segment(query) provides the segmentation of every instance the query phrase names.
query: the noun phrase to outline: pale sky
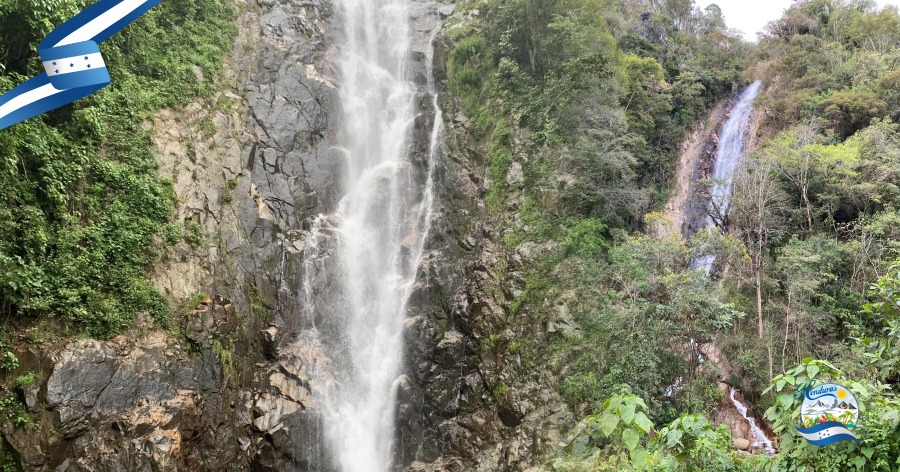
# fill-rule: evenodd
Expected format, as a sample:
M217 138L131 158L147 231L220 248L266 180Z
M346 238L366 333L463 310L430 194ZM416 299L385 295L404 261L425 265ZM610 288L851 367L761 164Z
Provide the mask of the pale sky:
M712 3L718 4L722 9L726 22L729 27L738 29L744 32L746 39L756 41L756 33L762 31L766 24L771 21L780 18L783 12L793 2L789 0L697 0L696 4L702 9ZM889 5L895 5L900 6L900 0L878 0L878 4L882 6Z

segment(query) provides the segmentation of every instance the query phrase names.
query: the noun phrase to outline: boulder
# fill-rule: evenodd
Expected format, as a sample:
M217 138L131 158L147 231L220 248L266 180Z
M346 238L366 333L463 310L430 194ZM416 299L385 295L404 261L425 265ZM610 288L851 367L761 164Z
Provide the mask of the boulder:
M749 450L751 444L749 440L742 438L735 438L733 441L733 445L735 449L745 451Z

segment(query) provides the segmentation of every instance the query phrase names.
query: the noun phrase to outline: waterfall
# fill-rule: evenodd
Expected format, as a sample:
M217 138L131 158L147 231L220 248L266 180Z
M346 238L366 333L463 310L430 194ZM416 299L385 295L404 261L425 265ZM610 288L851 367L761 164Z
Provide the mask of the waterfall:
M727 214L733 187L733 176L745 154L747 145L753 103L761 87L761 81L756 81L746 88L741 94L737 103L731 111L728 119L723 125L719 134L719 144L711 177L713 184L709 191L708 213L723 215ZM711 271L715 259L713 255L706 254L691 261L692 268L702 270L708 275ZM706 213L701 219L699 229L713 229L717 223Z
M334 214L318 216L313 222L303 256L303 287L298 294L304 305L306 343L316 346L323 351L322 359L308 361L321 444L305 444L311 458L324 456L324 464L313 468L346 471L381 471L391 468L397 380L401 373L405 305L413 287L427 237L433 202L433 171L440 148L442 120L431 67L432 54L427 57L427 86L434 117L427 149L427 169L417 169L411 158L417 97L420 92L412 81L409 0L335 0L335 14L342 27L338 41L339 84L342 124L337 138L346 154L345 193Z
M747 416L748 408L735 397L736 389L731 386L730 393L730 399L735 407L745 420L749 423L754 441L750 444L754 446L763 448L766 453L771 454L775 452L773 445L771 441L766 434L757 424L755 419Z

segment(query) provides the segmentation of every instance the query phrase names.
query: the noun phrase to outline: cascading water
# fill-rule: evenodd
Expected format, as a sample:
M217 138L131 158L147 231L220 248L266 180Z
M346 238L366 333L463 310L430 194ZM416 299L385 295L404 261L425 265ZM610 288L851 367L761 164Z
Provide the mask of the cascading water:
M761 82L757 81L746 88L742 93L737 103L732 110L728 119L722 127L719 134L719 145L715 158L715 162L712 175L713 184L709 191L709 201L708 206L712 214L724 215L727 213L733 188L733 176L745 154L747 145L753 103L761 87ZM692 268L702 270L708 275L711 271L715 259L714 255L706 255L694 259L691 263ZM716 222L706 213L702 218L699 225L699 230L715 228Z
M343 123L338 137L347 158L346 192L334 214L318 216L313 222L303 255L303 287L298 295L303 302L307 327L303 341L323 354L317 359L306 359L318 416L319 444L306 444L308 456L325 462L314 468L347 471L382 471L391 467L397 380L401 372L403 331L406 303L414 283L428 231L433 201L433 172L442 132L442 120L428 55L428 87L435 115L428 148L427 172L417 171L410 161L418 90L411 79L409 9L408 0L335 0L336 14L344 28L339 53L340 93ZM326 287L328 294L314 291L314 287Z
M762 448L766 453L771 454L775 452L772 442L767 436L765 432L758 426L755 419L747 415L748 411L747 407L735 397L736 389L732 387L730 390L730 399L735 407L745 420L749 423L754 440L751 444L754 446Z

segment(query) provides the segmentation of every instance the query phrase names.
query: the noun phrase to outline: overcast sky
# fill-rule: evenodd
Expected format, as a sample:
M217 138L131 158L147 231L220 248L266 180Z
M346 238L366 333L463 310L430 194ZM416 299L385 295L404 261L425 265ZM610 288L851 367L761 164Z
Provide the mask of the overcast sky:
M697 0L696 2L702 9L712 3L718 4L721 8L728 26L743 31L747 39L755 41L757 32L762 31L767 23L780 17L785 9L791 4L792 0L719 0L715 1L703 0ZM877 0L881 6L890 4L900 6L900 0Z

